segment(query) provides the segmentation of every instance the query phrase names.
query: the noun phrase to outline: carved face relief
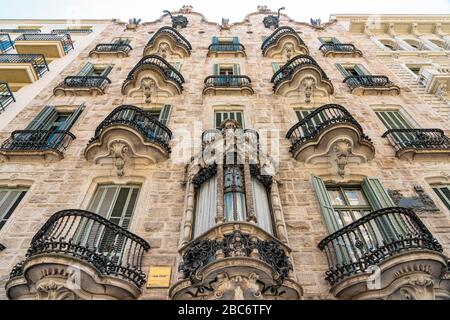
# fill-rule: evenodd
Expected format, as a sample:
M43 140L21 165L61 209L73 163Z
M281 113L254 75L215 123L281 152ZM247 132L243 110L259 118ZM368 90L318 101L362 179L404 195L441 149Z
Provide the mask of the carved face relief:
M301 84L304 89L305 95L305 101L306 103L310 103L311 101L311 96L313 95L315 87L316 87L316 82L314 78L310 77L303 79Z
M159 44L157 54L158 55L165 59L167 58L167 57L170 53L170 48L169 44L163 42Z
M351 154L351 143L348 141L344 140L340 140L335 143L333 147L333 151L334 151L336 156L337 172L341 177L344 177L345 173L345 168L348 163L348 158Z
M113 159L113 163L116 168L116 172L118 177L122 177L124 175L125 157L129 150L128 145L125 143L121 141L113 141L111 144L110 149L110 153Z
M141 82L141 87L143 91L144 98L144 102L147 103L152 103L153 98L156 92L156 83L153 79L149 78L143 78Z
M283 48L282 51L282 53L286 60L290 60L293 56L295 52L294 47L295 46L291 43L286 43Z
M217 285L213 293L214 299L241 300L248 300L263 299L260 286L257 282L259 277L256 273L252 273L247 276L239 275L231 277L226 273L222 273L217 275Z
M77 298L75 294L71 291L62 285L54 281L50 280L51 281L47 281L39 283L36 288L36 299L39 300L76 300Z

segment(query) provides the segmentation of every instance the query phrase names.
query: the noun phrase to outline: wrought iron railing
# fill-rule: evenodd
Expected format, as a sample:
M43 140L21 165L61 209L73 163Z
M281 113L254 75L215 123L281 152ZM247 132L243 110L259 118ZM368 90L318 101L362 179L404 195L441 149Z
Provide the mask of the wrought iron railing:
M15 39L16 43L18 41L59 41L63 44L64 52L66 53L71 50L74 49L73 42L70 35L68 34L40 34L42 33L33 34L27 33L29 34L23 34Z
M157 37L163 34L166 34L173 38L176 42L182 46L183 46L189 53L192 49L191 45L188 40L184 37L175 29L171 27L167 26L163 26L154 34L147 44L147 46L152 45L157 38Z
M62 157L64 152L75 137L71 132L60 130L19 130L12 132L11 137L4 141L0 148L0 151L15 152L45 151L51 150L57 153Z
M94 213L82 210L71 209L57 212L43 225L33 238L26 255L27 258L48 254L54 254L65 255L83 260L95 267L102 274L116 276L130 281L140 288L146 282L146 274L141 269L143 254L151 248L145 240L104 218ZM23 273L22 262L15 266L10 274L11 279Z
M46 72L49 71L48 65L45 58L43 54L0 54L0 63L31 63L37 75L40 77Z
M0 112L5 110L5 109L10 103L15 102L15 99L13 93L12 93L8 84L0 81Z
M123 51L121 52L129 53L132 49L131 45L124 43L100 43L102 44L97 44L94 50L92 51L99 52L106 52L104 53L116 52Z
M240 44L241 43L237 44L229 43L231 44L213 44L209 45L208 50L211 51L221 51L230 52L241 51L245 51L245 49L244 45Z
M212 87L228 87L232 88L247 87L251 87L251 80L248 76L242 75L216 75L212 76L208 76L204 81L205 88Z
M10 50L14 48L14 44L9 35L7 34L0 34L0 54L5 53Z
M70 76L65 78L65 79L62 83L58 85L58 87L71 88L98 88L104 90L109 83L111 83L110 79L104 76Z
M181 91L183 88L184 79L180 72L177 71L173 66L160 56L154 54L143 57L129 73L125 81L126 82L133 80L135 76L136 71L141 68L147 65L156 68L163 74L166 79L175 82L179 87Z
M298 55L291 59L277 71L276 71L271 80L274 90L280 85L284 82L290 80L295 72L299 69L305 68L309 68L313 67L320 73L323 79L329 81L329 78L323 70L315 60L311 57L307 55Z
M91 29L55 29L50 32L53 34L86 34L91 33L94 31Z
M330 43L326 44L322 44L318 49L325 53L332 51L335 52L359 52L359 51L353 44L341 43L335 44Z
M390 129L382 135L383 138L387 138L391 143L394 147L397 152L403 149L412 148L418 150L450 150L450 138L446 136L442 129Z
M342 81L347 84L349 88L353 90L358 87L373 88L386 88L393 87L394 83L390 81L387 76L377 75L352 75L347 77Z
M365 135L362 128L355 118L342 106L335 104L328 104L320 107L309 114L295 125L287 132L286 137L291 143L290 151L294 152L299 149L301 145L317 137L322 132L335 124L344 123L350 124L356 127L360 134L361 138L371 143L369 136Z
M412 210L399 207L391 207L372 212L323 239L318 246L326 255L328 262L329 269L326 273L326 279L332 285L351 275L365 272L369 267L374 266L387 259L400 253L416 250L428 250L442 253L442 247L422 222Z
M261 49L263 53L264 56L269 47L278 42L278 40L282 37L287 34L290 34L294 36L298 40L300 44L306 47L306 45L303 40L299 37L298 33L292 28L287 26L284 26L277 29L268 37L264 40L261 46Z
M129 105L122 105L113 110L100 124L96 129L95 136L91 139L90 143L98 139L104 130L109 127L115 125L125 125L135 129L142 134L145 140L158 144L167 150L167 152L172 152L169 144L172 137L172 131L155 118L151 116L143 110L135 106Z
M22 34L27 33L39 33L42 31L39 29L0 29L0 33L18 33Z
M7 248L2 244L0 242L0 251L2 251Z

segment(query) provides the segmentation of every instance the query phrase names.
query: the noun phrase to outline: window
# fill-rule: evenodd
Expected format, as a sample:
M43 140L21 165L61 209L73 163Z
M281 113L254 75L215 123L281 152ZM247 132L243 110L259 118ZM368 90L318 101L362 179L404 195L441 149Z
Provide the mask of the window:
M128 44L132 41L128 38L118 38L112 41L114 42L112 43L117 44Z
M45 106L42 110L31 122L27 127L26 130L53 130L68 131L73 125L78 118L85 107L84 105L81 105L72 112L64 112L58 111L58 107L50 106Z
M212 37L212 44L215 45L231 46L240 44L239 43L239 38L237 37L219 37L216 36Z
M241 111L216 111L215 114L215 127L219 130L221 125L225 120L232 119L230 120L235 120L239 123L239 128L244 128L243 112Z
M449 211L450 209L450 185L441 185L439 186L432 186L432 187L434 191L443 203L447 208Z
M295 112L298 119L298 121L300 121L302 120L308 115L315 110L313 109L296 109Z
M388 111L377 111L375 112L376 114L383 123L387 129L411 129L412 125L405 119L399 110L392 110Z
M243 165L234 164L232 165L226 165L224 169L224 212L226 221L246 221L247 214L246 211L246 204L245 197L244 180Z
M89 62L85 64L85 66L78 72L77 76L98 76L107 77L108 75L111 71L113 66L111 65L95 65Z
M20 202L26 193L28 189L20 188L0 188L0 231L6 222Z
M240 68L238 64L216 64L213 66L214 70L213 71L214 75L226 76L239 75L240 73Z
M366 75L370 75L370 74L367 69L363 66L359 64L351 65L346 65L336 64L337 69L339 70L344 77L351 76Z
M337 38L333 37L318 37L319 41L323 44L339 44L340 42Z

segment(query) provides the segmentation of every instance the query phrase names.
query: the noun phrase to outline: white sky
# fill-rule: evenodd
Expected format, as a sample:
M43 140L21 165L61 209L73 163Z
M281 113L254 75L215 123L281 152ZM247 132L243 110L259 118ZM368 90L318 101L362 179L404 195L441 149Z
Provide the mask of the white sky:
M60 19L116 18L126 21L130 18L135 17L140 18L144 21L152 21L160 17L164 9L175 11L185 4L193 5L195 11L203 13L209 21L220 22L222 17L229 18L231 22L237 22L242 20L246 14L256 11L257 5L267 5L271 9L275 11L282 6L286 7L285 13L298 21L309 21L309 18L321 18L323 22L328 21L330 14L356 13L379 14L387 13L396 14L450 14L450 0L306 0L219 0L159 0L155 1L149 0L0 0L0 18L37 18Z

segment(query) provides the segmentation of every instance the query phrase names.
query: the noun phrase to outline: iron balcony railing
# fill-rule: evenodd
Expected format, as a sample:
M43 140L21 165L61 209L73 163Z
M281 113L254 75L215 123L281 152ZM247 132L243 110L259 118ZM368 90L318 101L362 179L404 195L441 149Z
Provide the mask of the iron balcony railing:
M231 44L213 44L209 45L208 50L211 51L221 51L228 52L245 51L245 49L244 45L240 44L235 44L229 43Z
M120 51L124 52L129 53L132 49L131 45L124 43L103 43L101 44L97 44L94 50L92 51L101 52L106 52L104 53L113 52L120 52Z
M128 105L122 105L113 110L100 124L96 129L95 136L91 139L90 143L99 139L102 133L107 128L116 125L123 125L128 126L138 131L143 136L145 140L158 144L170 153L171 149L169 144L172 137L172 131L155 118L136 106Z
M0 112L5 110L6 107L11 103L16 101L13 94L10 89L9 85L5 82L1 82L0 80Z
M4 152L28 152L32 151L36 152L47 151L53 151L59 154L61 157L71 142L75 137L71 132L62 130L19 130L12 132L11 137L9 138L1 145L0 150Z
M0 54L0 63L31 63L37 75L40 77L46 72L49 71L49 68L44 55L40 54Z
M422 222L412 210L399 207L391 207L372 212L323 239L318 246L325 254L327 258L329 269L326 273L326 279L332 285L349 276L365 272L369 267L374 266L395 255L409 251L420 250L428 250L442 253L442 247Z
M161 35L166 34L173 38L178 44L182 46L183 46L189 53L192 49L191 45L188 40L184 37L175 29L171 27L167 26L163 26L154 34L147 44L147 46L153 44L156 39Z
M371 143L371 139L366 135L364 133L362 128L355 118L342 106L335 104L328 104L320 107L309 114L295 125L287 132L286 137L291 143L290 151L293 153L299 149L303 144L317 137L325 130L333 125L341 123L346 124L344 123L350 124L356 127L360 133L361 138Z
M418 150L450 150L450 138L446 136L443 130L439 129L390 129L382 135L383 138L387 138L391 143L394 147L396 151L412 148Z
M359 52L359 50L352 44L342 43L336 44L332 43L334 44L328 43L330 44L322 44L318 49L325 53L332 51L335 52Z
M38 29L0 29L0 33L17 33L21 34L28 33L39 33L42 31Z
M147 66L145 65L154 67L160 71L164 76L168 80L175 82L182 91L183 88L184 79L180 72L177 71L173 66L160 56L152 54L147 56L143 57L130 72L127 77L125 81L126 82L133 80L135 76L137 70L141 68Z
M2 251L7 248L2 244L0 242L0 251Z
M55 29L50 32L53 34L86 34L91 33L94 31L91 29Z
M125 279L140 287L146 282L146 276L141 267L144 252L148 251L150 247L146 241L134 234L106 219L94 213L82 210L73 209L60 211L51 216L32 239L31 244L25 257L30 258L38 255L55 254L78 258L87 262L93 266L103 275L111 275ZM10 274L11 279L23 274L22 262L13 268Z
M275 92L276 88L284 82L292 79L293 74L298 70L304 68L309 68L313 67L320 73L323 79L329 81L329 78L323 70L315 60L311 57L307 55L298 55L291 59L277 71L276 71L271 80Z
M232 88L247 87L251 87L251 80L248 76L242 75L214 75L212 76L208 76L204 81L205 88L211 87Z
M0 54L5 53L10 50L14 48L14 42L13 42L8 34L0 34Z
M261 46L261 49L263 53L264 56L268 49L268 48L274 44L277 43L280 38L287 34L290 34L297 38L298 42L302 45L306 47L306 45L303 40L299 37L298 33L292 28L287 26L284 26L277 29L268 37L264 40Z
M64 50L65 53L69 52L70 50L74 49L73 42L70 35L68 34L60 34L62 35L54 34L44 34L39 33L35 34L24 34L16 38L15 41L59 41L62 43Z
M388 88L394 86L393 82L391 82L387 76L379 75L352 75L347 77L342 81L347 84L349 88L353 90L358 87L373 88Z
M104 76L69 76L57 87L72 88L98 88L104 90L109 83L111 83L110 79Z

